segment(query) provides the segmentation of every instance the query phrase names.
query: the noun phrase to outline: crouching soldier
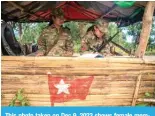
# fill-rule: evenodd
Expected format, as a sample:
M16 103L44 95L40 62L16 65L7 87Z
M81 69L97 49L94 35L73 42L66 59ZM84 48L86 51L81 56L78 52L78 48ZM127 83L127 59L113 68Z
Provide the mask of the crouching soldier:
M107 41L108 26L108 22L104 20L100 19L98 20L97 20L93 26L89 28L86 34L81 40L81 51L83 54L86 53L98 52L104 56L109 56L114 55L114 47L109 43L106 44L104 48L99 51L98 50L100 49L101 45L105 44Z

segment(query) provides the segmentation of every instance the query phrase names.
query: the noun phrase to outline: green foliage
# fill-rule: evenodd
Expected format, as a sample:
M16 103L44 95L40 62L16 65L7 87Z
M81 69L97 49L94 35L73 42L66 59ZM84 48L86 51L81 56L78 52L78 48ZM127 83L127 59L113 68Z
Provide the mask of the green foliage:
M150 104L146 103L140 103L135 106L148 106Z
M144 98L155 98L155 89L154 92L152 94L148 92L145 92ZM136 106L155 106L155 103L145 103L141 102L143 103L136 104Z
M79 53L81 48L81 46L80 39L76 41L74 41L74 51L75 53Z
M16 37L19 42L23 44L27 43L31 43L35 42L36 43L38 38L39 38L40 35L42 31L47 25L47 23L22 23L22 34L20 39L20 35L17 33L19 30L18 25L19 27L19 23L18 23L16 24L14 29L16 33Z
M23 92L24 90L23 89L19 89L12 100L10 102L9 106L15 106L16 105L16 101L19 101L20 102L20 106L30 106L30 105L27 99L24 95Z
M78 27L78 22L76 22L70 21L72 22L68 22L64 23L63 27L68 28L70 30L71 34L74 44L74 52L79 52L80 50L80 46L81 48L80 43L80 31Z
M1 99L5 98L4 97L4 94L2 92L1 94Z
M150 49L152 50L147 50L145 54L145 55L149 55L147 56L151 55L155 55L155 49Z
M111 37L118 32L116 31L119 31L119 29L116 23L112 22L113 23L109 23L108 30L108 37ZM118 35L112 39L114 40L112 41L119 43L123 43L123 38L122 40L123 36L123 35L121 31L120 31Z
M138 45L137 44L136 42L138 41L136 41L138 36L139 39L142 28L142 23L140 22L137 23L136 23L127 27L123 28L126 29L127 29L127 37L129 35L133 37L132 42L133 43L129 43L133 46L130 46L134 49L136 49ZM154 16L153 21L152 27L151 31L147 47L146 51L146 55L154 55L154 52L153 52L155 49L155 18Z
M146 92L145 95L147 97L151 97L151 94L148 92Z
M70 29L71 35L73 40L74 40L80 39L80 35L79 31L80 33L78 26L78 22L76 22L70 21L72 22L67 22L62 26L65 27L66 27Z
M118 28L117 24L115 22L111 22L110 24L109 22L108 31L108 38L109 38L116 34L118 30L119 32L119 34L115 37L114 37L112 41L114 41L116 43L129 50L133 47L131 47L132 45L128 43L127 43L125 39L124 40L125 36L125 35L122 31L122 29ZM116 47L115 51L116 49L116 52L120 53L124 55L128 55L126 53L119 48Z
M82 37L86 34L87 30L91 25L92 27L92 24L87 22L81 22L69 21L71 22L67 22L63 24L63 27L70 29L71 34L74 44L74 52L79 53L80 52L81 44L80 42L81 38Z

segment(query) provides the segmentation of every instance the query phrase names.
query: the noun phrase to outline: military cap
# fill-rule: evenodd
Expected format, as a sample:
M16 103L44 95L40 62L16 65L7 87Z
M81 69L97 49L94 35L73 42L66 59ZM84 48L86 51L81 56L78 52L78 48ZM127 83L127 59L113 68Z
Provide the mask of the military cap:
M51 13L52 16L60 17L64 16L63 10L60 8L56 8L58 9L54 9Z
M107 20L103 19L99 19L95 21L94 26L97 26L101 32L106 33L108 32L108 26L109 22Z

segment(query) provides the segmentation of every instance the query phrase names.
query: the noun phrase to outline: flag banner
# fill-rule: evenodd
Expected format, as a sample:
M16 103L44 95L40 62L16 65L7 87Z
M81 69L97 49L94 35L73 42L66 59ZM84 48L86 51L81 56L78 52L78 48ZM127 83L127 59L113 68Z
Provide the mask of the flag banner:
M155 107L2 107L1 111L1 116L155 116Z
M50 74L48 74L48 80L50 96L51 104L63 102L69 101L74 99L85 100L85 99L89 92L89 89L91 85L94 78L93 76L85 78L74 79L65 77L53 76Z

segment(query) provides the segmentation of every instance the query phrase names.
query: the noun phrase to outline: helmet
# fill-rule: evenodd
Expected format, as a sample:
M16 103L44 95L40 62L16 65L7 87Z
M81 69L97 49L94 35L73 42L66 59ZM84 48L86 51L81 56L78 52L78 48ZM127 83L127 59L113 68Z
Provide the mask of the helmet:
M54 9L51 13L52 16L59 17L64 17L64 14L62 9L60 8L56 8L58 9Z

